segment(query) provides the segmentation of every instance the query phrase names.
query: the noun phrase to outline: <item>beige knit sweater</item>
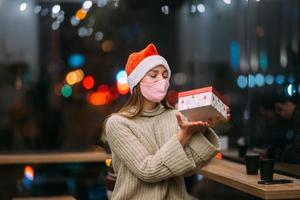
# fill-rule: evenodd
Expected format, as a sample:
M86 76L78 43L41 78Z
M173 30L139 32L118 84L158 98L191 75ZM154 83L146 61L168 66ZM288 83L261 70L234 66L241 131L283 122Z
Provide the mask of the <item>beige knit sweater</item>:
M188 198L184 181L184 175L191 172L198 166L211 159L220 149L220 145L219 138L212 129L207 129L206 133L195 133L187 145L183 148L176 136L179 130L176 117L176 110L167 110L160 105L150 112L144 112L137 118L132 120L115 114L108 119L106 126L106 132L109 145L112 151L112 163L117 176L115 187L112 196L112 200L118 200L122 199L131 200L160 200L164 199L177 200L183 200Z

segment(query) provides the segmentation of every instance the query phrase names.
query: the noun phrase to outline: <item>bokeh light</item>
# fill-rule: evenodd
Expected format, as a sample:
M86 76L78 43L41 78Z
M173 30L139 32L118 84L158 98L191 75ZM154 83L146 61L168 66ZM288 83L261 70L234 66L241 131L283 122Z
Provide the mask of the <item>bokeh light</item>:
M85 37L89 36L89 29L85 27L80 27L78 30L78 35L81 37Z
M223 0L225 4L229 4L227 5L231 4L231 0Z
M261 70L265 71L268 67L268 62L267 55L263 50L261 53L260 51L259 59L259 63Z
M32 181L33 181L34 177L34 169L30 166L25 166L24 171L24 176L28 179Z
M52 30L57 30L59 28L60 24L58 21L54 21L52 24Z
M73 54L69 56L68 62L69 66L73 68L77 68L82 67L85 61L85 57L81 54L75 53L77 54Z
M52 13L54 14L58 14L61 8L60 5L54 5L52 8Z
M187 77L185 73L175 73L173 77L174 82L176 85L181 86L185 84L186 84L187 80Z
M110 167L112 159L105 159L106 166L109 167Z
M37 14L42 10L42 7L39 5L37 5L34 9L34 13Z
M88 0L83 3L83 8L87 10L91 8L93 4L92 1Z
M112 100L114 100L118 98L120 94L118 91L117 87L115 86L117 85L115 85L111 87L110 90Z
M68 73L66 77L66 80L67 84L72 85L76 84L77 83L81 82L84 77L84 72L80 69L73 71Z
M275 79L276 83L281 85L282 84L285 82L285 76L281 74L280 74L278 75L277 75Z
M296 88L293 84L289 84L286 89L286 91L289 96L293 96L297 91L296 92Z
M127 75L125 70L122 70L118 72L116 76L116 80L120 83L123 84L127 83Z
M169 13L169 6L165 5L161 7L161 10L163 14L168 15Z
M239 75L241 76L238 76L237 80L237 84L239 88L246 88L248 83L247 77L243 75Z
M74 72L69 72L66 77L66 80L67 84L71 85L75 85L73 84L77 83L78 78L77 80L77 74Z
M191 3L190 9L190 13L195 13L197 10L196 5L192 4Z
M217 159L221 160L223 157L222 153L220 152L218 152L215 157Z
M27 3L24 2L20 4L20 8L19 6L20 11L25 11L27 7Z
M120 94L124 95L128 94L129 90L130 90L129 85L126 81L126 83L121 83L117 81L117 85L116 83L118 91Z
M70 86L66 84L62 86L64 87L61 88L61 93L65 98L66 96L66 98L71 96L72 94L72 90L71 86Z
M79 69L77 70L75 70L74 73L76 74L77 78L77 83L81 82L82 81L84 77L84 73L83 70Z
M255 87L255 82L256 84L254 75L250 74L249 76L248 74L248 86L251 88Z
M116 76L117 84L116 82L117 89L120 94L124 95L128 93L130 88L129 89L129 85L127 81L127 75L125 70L122 70L118 72Z
M282 48L280 52L280 61L281 65L283 68L287 67L288 61L287 53L285 48Z
M103 6L107 5L108 0L98 0L97 5L99 7L105 7Z
M240 46L238 42L234 41L233 40L230 44L230 63L233 70L239 69L238 68L240 64Z
M105 40L107 41L104 41L102 45L102 49L104 52L108 52L112 51L114 45L113 41L109 40Z
M200 13L204 13L205 11L205 6L204 5L200 3L200 4L197 5L197 9Z
M109 92L109 88L108 85L104 84L100 84L102 85L98 86L97 90L101 92Z
M95 106L99 106L108 104L109 102L109 93L100 91L98 91L91 93L88 97L88 99L89 103Z
M103 39L104 35L101 31L95 33L95 38L97 41L101 41Z
M256 74L255 78L255 82L257 86L263 86L265 81L264 76L261 74Z
M87 15L87 11L84 9L80 9L76 12L76 16L75 14L77 20L83 20Z
M80 21L75 17L77 16L72 16L70 21L73 26L75 26L79 25Z
M91 76L86 76L83 80L82 84L85 89L89 90L89 89L93 88L93 87L95 83L94 78Z
M265 76L265 83L268 85L270 85L274 83L274 76L270 74L269 74Z

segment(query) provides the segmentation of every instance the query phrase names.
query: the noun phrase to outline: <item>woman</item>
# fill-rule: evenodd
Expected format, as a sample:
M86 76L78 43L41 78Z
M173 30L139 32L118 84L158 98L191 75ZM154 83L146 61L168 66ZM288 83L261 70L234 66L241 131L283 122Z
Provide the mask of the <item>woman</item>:
M131 93L129 100L119 112L110 116L107 120L105 129L108 142L112 152L112 162L117 178L114 190L112 194L112 199L135 199L144 200L149 199L153 200L168 199L176 200L189 199L184 182L184 175L191 172L198 166L210 160L220 149L220 145L219 138L206 122L199 121L195 122L188 121L177 111L168 106L165 97L168 89L171 72L167 62L163 57L159 55L154 45L150 43L146 48L139 52L132 53L129 57L126 66L126 71Z

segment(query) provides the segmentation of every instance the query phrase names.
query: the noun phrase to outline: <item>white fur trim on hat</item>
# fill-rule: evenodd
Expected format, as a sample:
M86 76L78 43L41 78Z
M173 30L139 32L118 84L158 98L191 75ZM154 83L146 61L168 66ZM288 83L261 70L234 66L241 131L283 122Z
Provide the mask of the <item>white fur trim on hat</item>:
M149 71L159 65L162 65L167 69L169 78L170 78L171 74L171 71L167 62L162 56L158 55L153 55L147 57L140 62L130 74L127 78L131 93L132 93L133 89L140 81L146 74Z

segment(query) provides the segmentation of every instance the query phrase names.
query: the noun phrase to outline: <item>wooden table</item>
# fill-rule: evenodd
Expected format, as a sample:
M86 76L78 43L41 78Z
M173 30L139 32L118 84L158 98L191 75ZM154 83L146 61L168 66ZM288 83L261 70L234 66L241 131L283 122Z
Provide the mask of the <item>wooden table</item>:
M274 171L280 174L281 174L294 177L299 179L300 177L300 169L299 164L295 164L279 162L275 162ZM223 158L230 160L235 162L244 163L244 158L239 157L237 149L230 149L228 150L222 151ZM259 149L255 148L257 149L249 150L248 151L248 152L253 153L258 153L262 154L263 151Z
M105 159L107 159L111 157L110 155L103 151L99 151L101 152L74 152L52 153L46 153L24 154L0 154L0 165L15 164L37 164L56 163L60 163L81 162L92 162L105 161Z
M293 183L283 184L267 185L263 185L256 183L260 179L259 175L247 175L246 172L245 165L225 160L220 160L214 159L203 167L197 172L205 177L228 186L236 189L250 194L263 199L300 199L300 179L293 178L278 174L274 173L274 179L290 179L294 181Z
M13 196L17 193L16 189L16 185L17 181L21 179L24 175L24 165L64 164L69 163L98 163L103 162L107 159L112 157L104 151L99 151L79 152L56 152L34 153L28 153L16 154L10 153L4 154L0 154L0 167L1 171L0 176L2 181L0 181L0 199L13 199ZM15 197L14 199L19 200L54 200L75 200L75 197L65 196L63 197L52 197L34 198L36 197L19 198ZM99 172L91 172L96 174ZM86 176L87 180L90 178Z

